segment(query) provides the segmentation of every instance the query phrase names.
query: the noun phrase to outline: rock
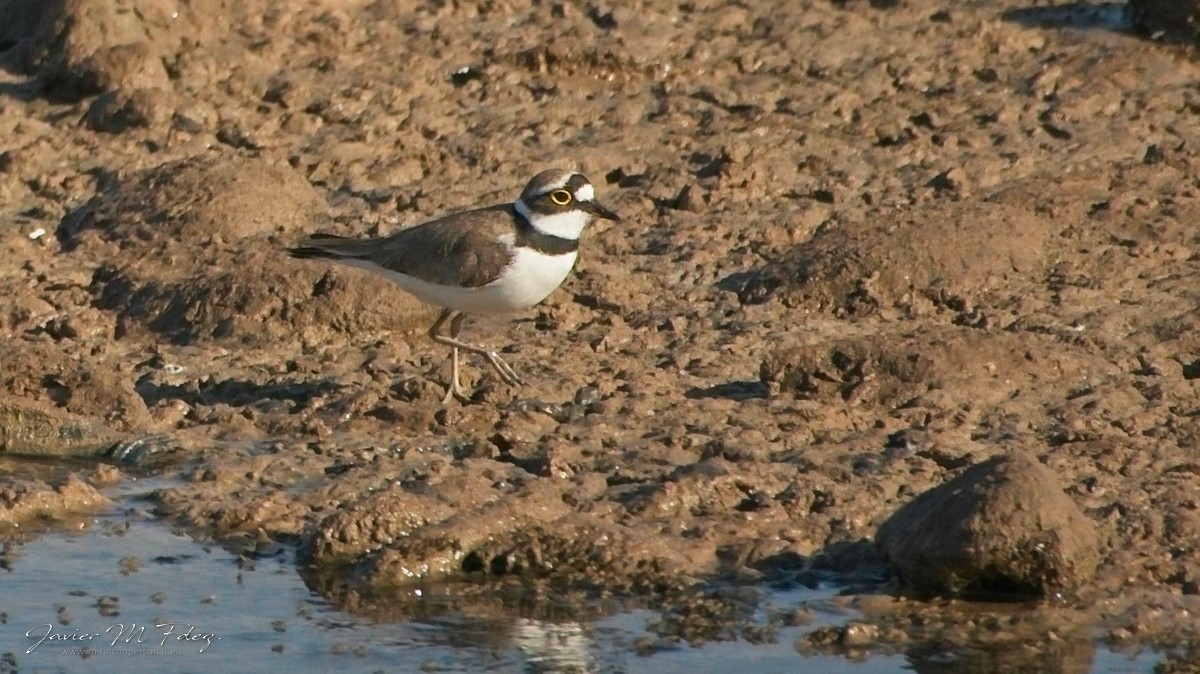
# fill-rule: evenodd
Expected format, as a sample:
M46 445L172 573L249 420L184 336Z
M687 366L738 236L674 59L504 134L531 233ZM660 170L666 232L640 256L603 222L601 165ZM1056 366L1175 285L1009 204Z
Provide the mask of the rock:
M1050 595L1072 592L1093 577L1100 557L1095 526L1059 487L1057 478L1033 457L1019 451L980 462L955 478L920 495L893 514L877 531L876 543L905 580L921 593L984 594Z
M688 211L694 213L702 211L705 206L704 200L698 188L692 184L686 184L681 188L674 201L674 207L678 210Z
M104 132L119 133L130 128L145 127L159 128L163 126L170 117L171 111L162 102L166 95L159 89L137 89L131 92L107 92L97 97L89 108L86 118L88 126L94 130Z

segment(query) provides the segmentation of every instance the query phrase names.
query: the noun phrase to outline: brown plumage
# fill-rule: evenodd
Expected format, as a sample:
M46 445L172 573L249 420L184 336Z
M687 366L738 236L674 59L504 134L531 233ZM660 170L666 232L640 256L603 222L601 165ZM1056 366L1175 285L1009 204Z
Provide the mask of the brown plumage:
M326 259L345 262L360 261L372 263L382 268L411 276L432 283L470 287L478 287L494 281L498 275L512 260L513 250L497 239L504 234L513 232L520 220L510 203L445 216L386 236L366 239L353 239L325 234L317 234L300 242L298 246L287 250L292 257Z

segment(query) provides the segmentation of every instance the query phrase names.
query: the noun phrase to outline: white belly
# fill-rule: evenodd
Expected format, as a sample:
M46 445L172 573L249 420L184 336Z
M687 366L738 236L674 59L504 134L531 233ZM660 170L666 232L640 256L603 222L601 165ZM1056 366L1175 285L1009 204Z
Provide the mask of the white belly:
M382 275L425 303L471 314L492 314L512 312L532 307L542 301L561 284L573 267L577 257L577 252L559 255L546 255L528 248L518 248L510 265L498 279L486 285L473 288L463 288L430 283L408 275L386 270L372 264L353 264Z

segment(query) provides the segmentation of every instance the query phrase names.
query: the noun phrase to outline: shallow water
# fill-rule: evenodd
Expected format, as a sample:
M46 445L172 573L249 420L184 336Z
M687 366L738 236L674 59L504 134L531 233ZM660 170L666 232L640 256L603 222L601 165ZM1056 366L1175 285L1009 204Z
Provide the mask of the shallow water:
M784 627L760 644L741 640L664 646L647 638L659 614L649 610L627 611L589 622L548 622L513 616L478 617L450 614L419 621L384 623L339 611L305 585L295 570L290 549L253 561L214 545L200 543L153 517L139 497L162 484L140 479L113 489L118 506L74 532L46 531L5 547L0 605L0 672L167 671L225 671L358 672L728 672L958 672L981 671L979 661L951 653L923 653L918 660L902 655L872 655L859 662L836 656L799 654L795 639L810 630L854 619L835 587L802 588L772 593L765 604L806 609L812 617L804 627ZM1160 658L1151 652L1131 658L1099 648L1091 662L1060 671L1149 672Z

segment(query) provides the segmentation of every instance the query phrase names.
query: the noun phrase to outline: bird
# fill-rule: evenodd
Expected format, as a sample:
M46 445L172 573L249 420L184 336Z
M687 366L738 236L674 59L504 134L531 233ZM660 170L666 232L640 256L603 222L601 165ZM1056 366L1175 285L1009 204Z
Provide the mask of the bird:
M581 173L560 168L538 172L526 185L515 202L452 213L384 236L356 239L317 232L287 250L292 258L325 260L378 273L424 303L442 309L427 333L433 342L450 348L451 373L443 404L455 399L466 404L471 398L460 383L459 351L484 357L504 384L523 385L524 379L493 350L458 339L467 315L493 315L521 311L541 303L567 278L577 259L581 233L598 218L618 222L621 216L597 201L593 184Z

